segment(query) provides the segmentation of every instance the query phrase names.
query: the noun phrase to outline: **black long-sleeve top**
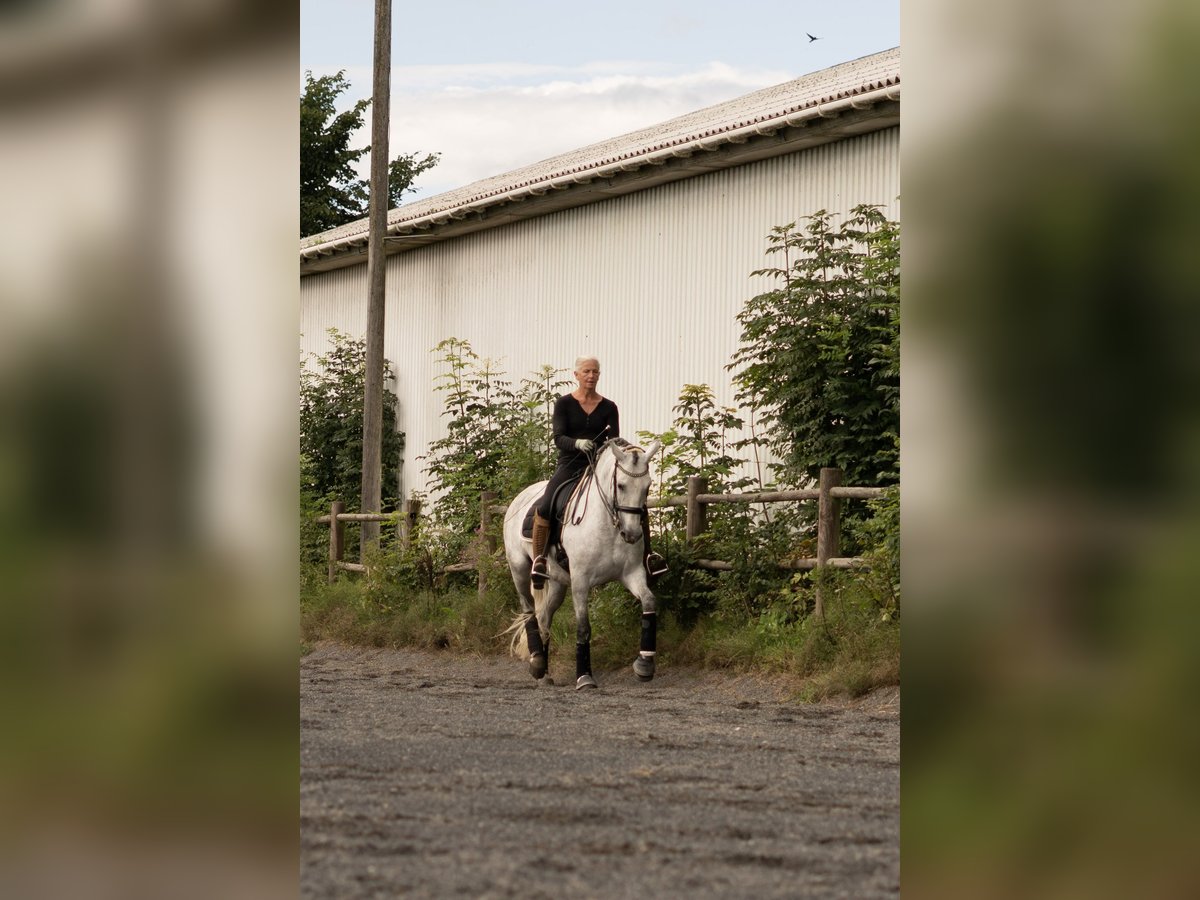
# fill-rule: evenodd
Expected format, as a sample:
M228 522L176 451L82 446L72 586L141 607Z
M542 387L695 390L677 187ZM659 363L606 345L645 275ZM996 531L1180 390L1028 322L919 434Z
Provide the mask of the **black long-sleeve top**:
M575 439L588 438L596 442L598 448L604 441L619 436L619 413L617 404L604 397L589 416L571 393L559 397L555 404L552 417L553 440L559 450L558 467L582 470L587 465L587 455L575 448Z

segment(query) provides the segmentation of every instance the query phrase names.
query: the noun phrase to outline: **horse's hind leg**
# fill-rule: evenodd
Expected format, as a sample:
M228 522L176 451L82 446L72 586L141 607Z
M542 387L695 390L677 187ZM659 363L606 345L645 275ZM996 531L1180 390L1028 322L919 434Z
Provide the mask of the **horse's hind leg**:
M510 557L510 570L522 610L518 627L524 630L524 645L529 654L528 659L530 674L536 679L541 679L545 676L548 666L548 647L543 641L539 628L536 599L530 588L529 572L531 563L527 555L515 560ZM514 648L519 646L519 638L514 637Z
M546 676L549 667L550 647L550 629L553 615L563 601L566 589L564 585L550 580L542 590L531 591L527 581L516 581L522 607L522 626L524 630L525 645L529 653L528 659L530 674L539 680Z
M566 586L550 579L541 592L541 601L538 605L535 616L526 622L526 628L532 628L532 634L537 634L538 646L542 648L541 657L531 655L530 664L531 673L536 678L542 678L548 670L550 655L550 630L554 614L561 605L565 596ZM528 638L532 647L533 637Z
M531 613L526 616L524 625L526 634L526 642L530 652L529 661L530 674L536 679L542 679L547 673L549 661L549 639L543 641L538 624L538 617Z
M542 631L548 641L552 621L555 614L564 602L566 593L566 585L551 579L547 584L544 595L545 601L542 608L538 610L538 620Z

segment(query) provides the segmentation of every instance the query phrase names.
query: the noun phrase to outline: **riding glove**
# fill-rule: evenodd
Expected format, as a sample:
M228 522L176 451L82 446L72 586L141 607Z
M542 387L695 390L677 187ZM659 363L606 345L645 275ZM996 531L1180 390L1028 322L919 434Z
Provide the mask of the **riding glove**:
M578 450L585 452L591 452L594 448L594 441L584 438L575 440L575 445Z

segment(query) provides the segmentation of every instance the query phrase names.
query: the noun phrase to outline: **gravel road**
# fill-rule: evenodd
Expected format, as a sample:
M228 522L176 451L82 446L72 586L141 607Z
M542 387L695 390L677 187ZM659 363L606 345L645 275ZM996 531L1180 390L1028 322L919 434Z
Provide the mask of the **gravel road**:
M519 660L403 650L368 650L324 642L301 660L301 895L312 898L395 897L648 898L875 897L899 894L899 694L894 688L853 703L811 705L789 701L769 679L724 676L661 665L654 682L640 684L629 670L596 673L600 690L575 692L572 661L560 654L551 671L558 684L537 686Z

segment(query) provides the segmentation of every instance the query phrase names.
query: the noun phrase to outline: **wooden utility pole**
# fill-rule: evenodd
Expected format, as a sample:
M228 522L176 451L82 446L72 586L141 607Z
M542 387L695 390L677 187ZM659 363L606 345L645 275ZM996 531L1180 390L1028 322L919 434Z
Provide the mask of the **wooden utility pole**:
M373 69L371 163L369 201L367 329L366 338L366 378L365 382L361 509L364 514L381 512L383 386L385 314L385 269L384 240L389 201L388 194L391 46L391 0L375 0L375 21ZM378 522L362 522L361 538L363 548L378 544L380 528Z

